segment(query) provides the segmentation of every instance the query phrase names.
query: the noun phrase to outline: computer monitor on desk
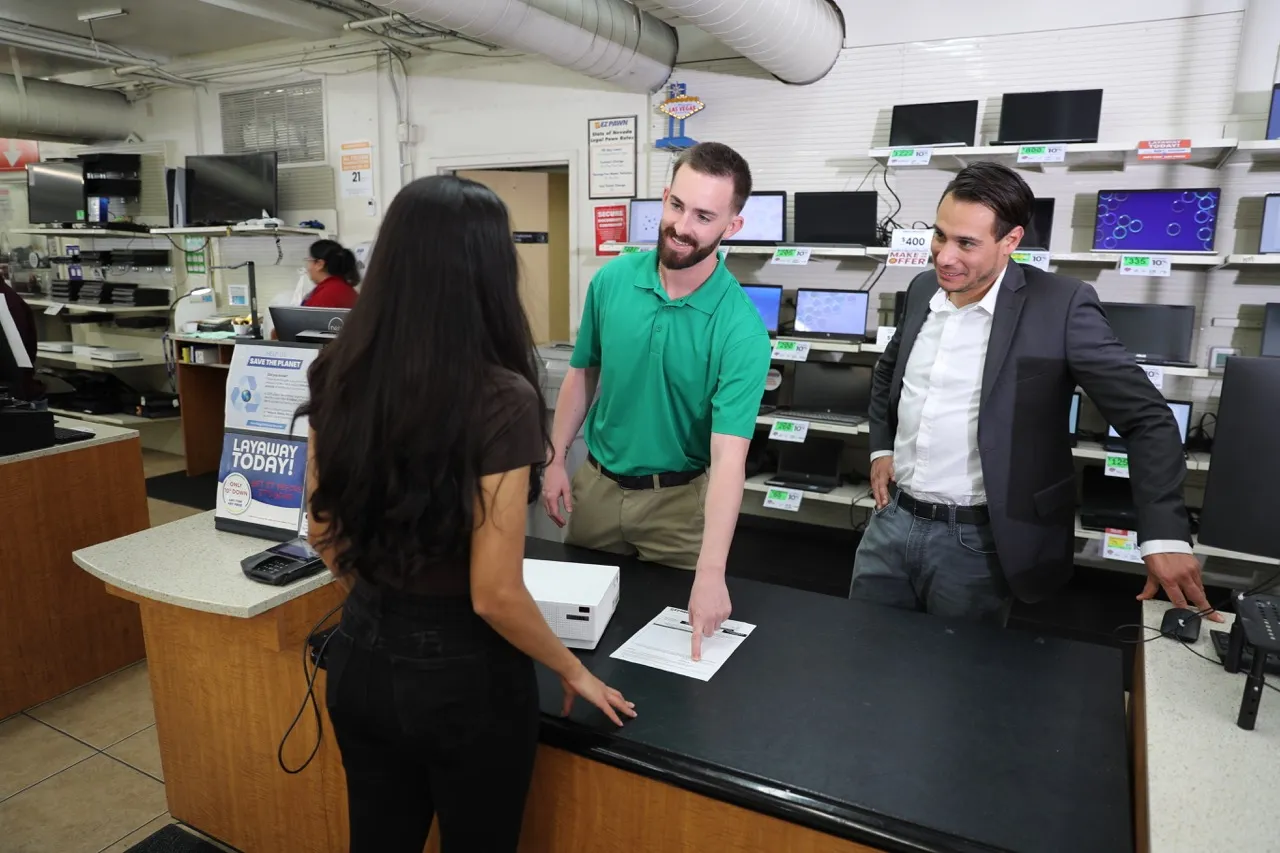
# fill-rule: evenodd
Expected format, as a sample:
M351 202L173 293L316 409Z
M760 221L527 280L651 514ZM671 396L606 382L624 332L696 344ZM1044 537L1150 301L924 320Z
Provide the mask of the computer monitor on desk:
M312 343L326 343L334 339L341 330L350 309L318 308L299 306L270 306L269 311L278 339L283 342Z

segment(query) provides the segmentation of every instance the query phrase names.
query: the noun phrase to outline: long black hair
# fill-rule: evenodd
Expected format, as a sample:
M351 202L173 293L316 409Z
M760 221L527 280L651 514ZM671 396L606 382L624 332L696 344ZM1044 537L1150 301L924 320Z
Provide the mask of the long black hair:
M341 278L353 287L358 286L361 282L357 260L353 252L334 240L323 239L315 242L309 247L309 255L313 259L321 262L329 275Z
M545 409L534 359L533 337L518 292L518 262L506 207L491 190L475 182L449 175L418 179L401 190L389 206L361 296L336 340L326 346L311 368L308 413L314 430L318 479L309 505L313 516L328 523L327 541L337 552L339 573L357 572L368 580L402 581L433 562L467 553L474 526L484 443L485 391L500 371L511 371L526 379L537 396L538 412ZM544 423L541 440L550 447Z

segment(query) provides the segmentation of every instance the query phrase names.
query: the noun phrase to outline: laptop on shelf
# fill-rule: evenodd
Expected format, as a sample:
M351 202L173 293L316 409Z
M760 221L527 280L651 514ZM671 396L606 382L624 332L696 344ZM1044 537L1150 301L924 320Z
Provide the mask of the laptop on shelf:
M785 241L785 228L787 193L783 191L758 191L750 194L740 214L743 219L743 227L735 235L722 241L722 246L775 246Z
M1212 254L1215 250L1216 227L1221 214L1219 188L1183 188L1179 189L1107 189L1098 191L1094 228L1093 251L1101 252L1178 254Z
M1103 89L1038 92L1006 93L1002 96L999 128L995 145L1051 144L1068 143L1093 143L1098 142Z
M869 365L850 365L826 362L802 362L795 365L793 377L791 403L784 411L788 417L800 420L822 422L850 426L857 426L867 421L874 367Z
M627 242L631 244L657 244L663 207L663 202L662 198L646 199L635 198L631 200L629 204L628 237Z
M976 136L978 100L901 105L895 105L892 110L889 140L890 148L915 147L973 146Z
M794 330L791 336L799 339L850 342L863 342L866 338L866 328L869 303L869 293L862 291L799 289L797 293Z
M1167 400L1169 407L1178 425L1181 441L1184 449L1187 441L1192 409L1191 401ZM1127 443L1112 426L1108 425L1107 436L1103 443L1104 448L1109 451L1120 453L1127 453Z
M794 214L793 241L795 245L812 248L860 248L879 245L878 228L878 193L871 191L851 192L798 192L794 194Z
M1140 364L1155 366L1196 367L1190 356L1195 320L1195 307L1185 305L1154 305L1131 303L1103 303L1102 305L1114 334Z
M840 485L840 463L844 444L842 440L822 437L808 436L803 443L787 443L780 449L777 473L766 481L766 485L818 493L829 493Z
M770 336L773 337L777 334L783 290L782 285L775 285L743 284L742 289L751 300L759 313Z

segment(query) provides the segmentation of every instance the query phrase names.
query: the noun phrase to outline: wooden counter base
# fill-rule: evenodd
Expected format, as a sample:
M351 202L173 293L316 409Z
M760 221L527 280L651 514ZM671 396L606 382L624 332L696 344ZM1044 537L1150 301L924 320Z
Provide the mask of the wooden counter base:
M277 766L277 747L305 695L301 652L308 630L341 599L339 587L330 585L249 620L206 613L142 599L114 587L112 593L140 603L169 809L175 818L247 853L302 850L312 853L341 853L346 850L348 828L344 774L324 706L324 672L315 684L325 731L313 763L299 775L288 775ZM520 848L523 853L587 853L626 850L733 853L766 850L776 853L875 853L870 848L699 795L544 745L539 752ZM289 767L300 765L315 744L314 712L308 707L283 753ZM426 850L439 850L434 831Z
M66 692L143 658L144 646L137 606L105 594L100 582L74 564L72 551L144 530L149 524L140 442L137 437L82 447L69 446L59 452L0 465L0 512L5 532L0 537L0 719Z

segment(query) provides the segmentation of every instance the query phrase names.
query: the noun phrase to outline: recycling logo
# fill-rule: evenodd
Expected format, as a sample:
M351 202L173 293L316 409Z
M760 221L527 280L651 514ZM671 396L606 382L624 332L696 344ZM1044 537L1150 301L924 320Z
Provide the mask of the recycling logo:
M230 395L230 402L234 409L248 413L253 413L258 411L261 405L261 401L256 394L257 387L256 378L252 375L247 375L240 378L240 383L231 388Z

